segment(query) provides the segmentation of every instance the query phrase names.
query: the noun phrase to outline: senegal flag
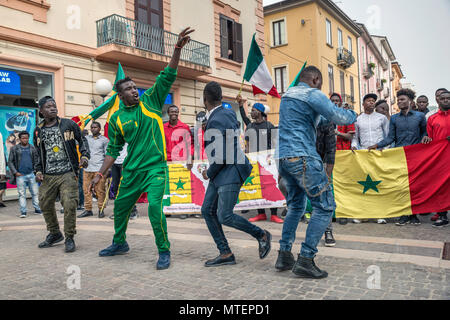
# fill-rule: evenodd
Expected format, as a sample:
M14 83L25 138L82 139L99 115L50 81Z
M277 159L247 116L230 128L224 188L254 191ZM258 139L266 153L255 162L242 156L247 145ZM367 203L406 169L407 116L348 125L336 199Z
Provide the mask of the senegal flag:
M336 212L336 217L343 218L392 218L407 215L446 211L450 209L450 141L444 140L425 145L421 144L382 151L337 151L333 179L337 207Z
M89 115L85 116L77 116L71 119L75 121L80 127L82 131L91 120L95 120L100 117L109 110L108 114L107 119L104 130L104 135L108 138L108 127L109 121L112 115L119 109L120 101L119 97L116 91L116 82L125 78L125 74L120 62L119 62L113 89L111 97L101 105L92 111Z

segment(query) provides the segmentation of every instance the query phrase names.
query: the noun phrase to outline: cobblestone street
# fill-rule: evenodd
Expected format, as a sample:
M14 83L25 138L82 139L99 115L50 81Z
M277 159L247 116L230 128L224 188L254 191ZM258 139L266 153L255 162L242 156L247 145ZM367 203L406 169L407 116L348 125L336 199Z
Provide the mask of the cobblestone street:
M247 300L268 299L280 300L327 299L450 299L450 261L441 260L444 242L450 242L449 228L437 229L431 227L430 216L421 216L422 225L398 227L392 222L384 226L374 223L334 225L337 246L333 248L326 248L321 243L316 261L317 265L329 273L328 279L312 280L299 279L291 272L277 272L274 267L279 247L282 225L266 222L258 223L273 234L272 251L266 259L260 260L257 253L257 242L248 235L228 228L224 228L237 260L237 265L206 269L203 262L217 255L216 248L203 220L194 218L183 220L174 217L168 218L169 238L172 244L172 264L169 270L159 271L155 268L157 253L150 224L146 215L146 205L138 205L140 217L129 224L127 239L131 249L128 255L100 259L98 252L110 244L113 233L113 221L107 218L101 219L94 217L77 219L76 252L65 254L63 242L49 249L38 249L37 245L44 239L47 233L43 217L32 214L25 219L17 218L18 206L16 201L9 201L0 213L0 253L2 260L0 267L0 299L196 299L243 299ZM293 253L297 255L307 224L301 223L298 231ZM80 288L70 288L69 281L74 268L80 271ZM379 289L373 288L371 280L377 273L372 270L379 270ZM112 212L112 203L106 211L108 217ZM252 217L255 212L249 212L245 217ZM63 215L58 214L61 223Z

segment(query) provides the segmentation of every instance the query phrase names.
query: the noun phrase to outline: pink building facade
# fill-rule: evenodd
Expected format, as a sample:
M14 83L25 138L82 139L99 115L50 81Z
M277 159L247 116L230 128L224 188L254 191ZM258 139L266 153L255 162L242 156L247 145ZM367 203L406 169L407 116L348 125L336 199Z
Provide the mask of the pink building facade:
M360 92L361 98L370 93L375 93L381 99L387 100L390 107L391 107L392 103L391 99L386 99L384 89L385 86L390 86L390 78L386 78L386 83L382 83L382 79L385 79L385 74L390 72L390 64L382 55L378 48L377 43L370 34L364 24L357 23L363 32L361 36L358 40L358 44L360 81ZM364 102L361 100L360 112L363 111L362 103Z

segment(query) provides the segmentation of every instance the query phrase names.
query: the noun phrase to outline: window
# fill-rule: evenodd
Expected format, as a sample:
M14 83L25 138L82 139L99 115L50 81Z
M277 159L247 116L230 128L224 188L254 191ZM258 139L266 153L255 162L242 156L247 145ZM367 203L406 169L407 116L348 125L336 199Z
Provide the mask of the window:
M285 67L282 67L274 68L275 78L275 85L279 93L284 93L287 89L288 85L287 84L287 67L283 66Z
M343 71L340 71L340 83L341 91L341 95L345 100L345 75Z
M329 65L328 66L329 85L329 90L330 94L334 93L334 77L333 66Z
M220 15L220 27L221 49L221 57L232 60L239 63L243 63L243 53L242 30L242 25L227 17Z
M361 53L362 57L363 67L366 68L366 57L365 48L364 46L360 47L362 48L362 55Z
M327 18L326 21L326 28L327 44L329 44L331 47L332 43L332 34L331 23Z
M353 102L355 101L354 88L354 80L353 76L350 76L350 91L351 101Z
M284 44L286 44L286 37L285 20L281 20L279 21L273 22L273 44L274 46L278 46Z
M159 28L163 28L163 11L162 0L139 0L135 2L135 19L143 23L149 24L155 27Z
M343 37L342 30L338 29L338 47L341 48L343 47Z
M351 54L352 52L352 38L350 37L348 37L348 50Z

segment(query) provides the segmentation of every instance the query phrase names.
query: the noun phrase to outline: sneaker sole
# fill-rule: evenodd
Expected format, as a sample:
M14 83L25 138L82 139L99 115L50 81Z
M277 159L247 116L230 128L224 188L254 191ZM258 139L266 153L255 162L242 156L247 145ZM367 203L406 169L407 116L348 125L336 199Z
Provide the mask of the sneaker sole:
M129 251L125 252L120 252L112 254L104 255L102 255L99 253L100 258L101 257L107 257L119 255L124 255L129 253Z
M329 244L325 243L325 246L328 247L333 247L337 244L335 243Z
M218 264L210 265L206 265L206 264L203 266L208 267L217 267L225 265L234 265L237 263L234 261L230 262L225 262Z
M275 266L275 268L276 270L281 272L286 271L292 270L293 266L294 268L295 263L290 267L285 267L283 268Z
M328 276L327 272L325 275L318 277L314 277L309 274L304 273L300 271L297 271L297 272L293 270L292 272L298 277L301 278L318 279L322 279L328 277Z
M48 248L52 247L56 244L59 243L64 240L64 237L60 238L62 239L59 239L51 244L46 246L37 246L40 248Z
M437 228L443 228L449 226L449 224L444 225L438 226L432 225L432 227Z

